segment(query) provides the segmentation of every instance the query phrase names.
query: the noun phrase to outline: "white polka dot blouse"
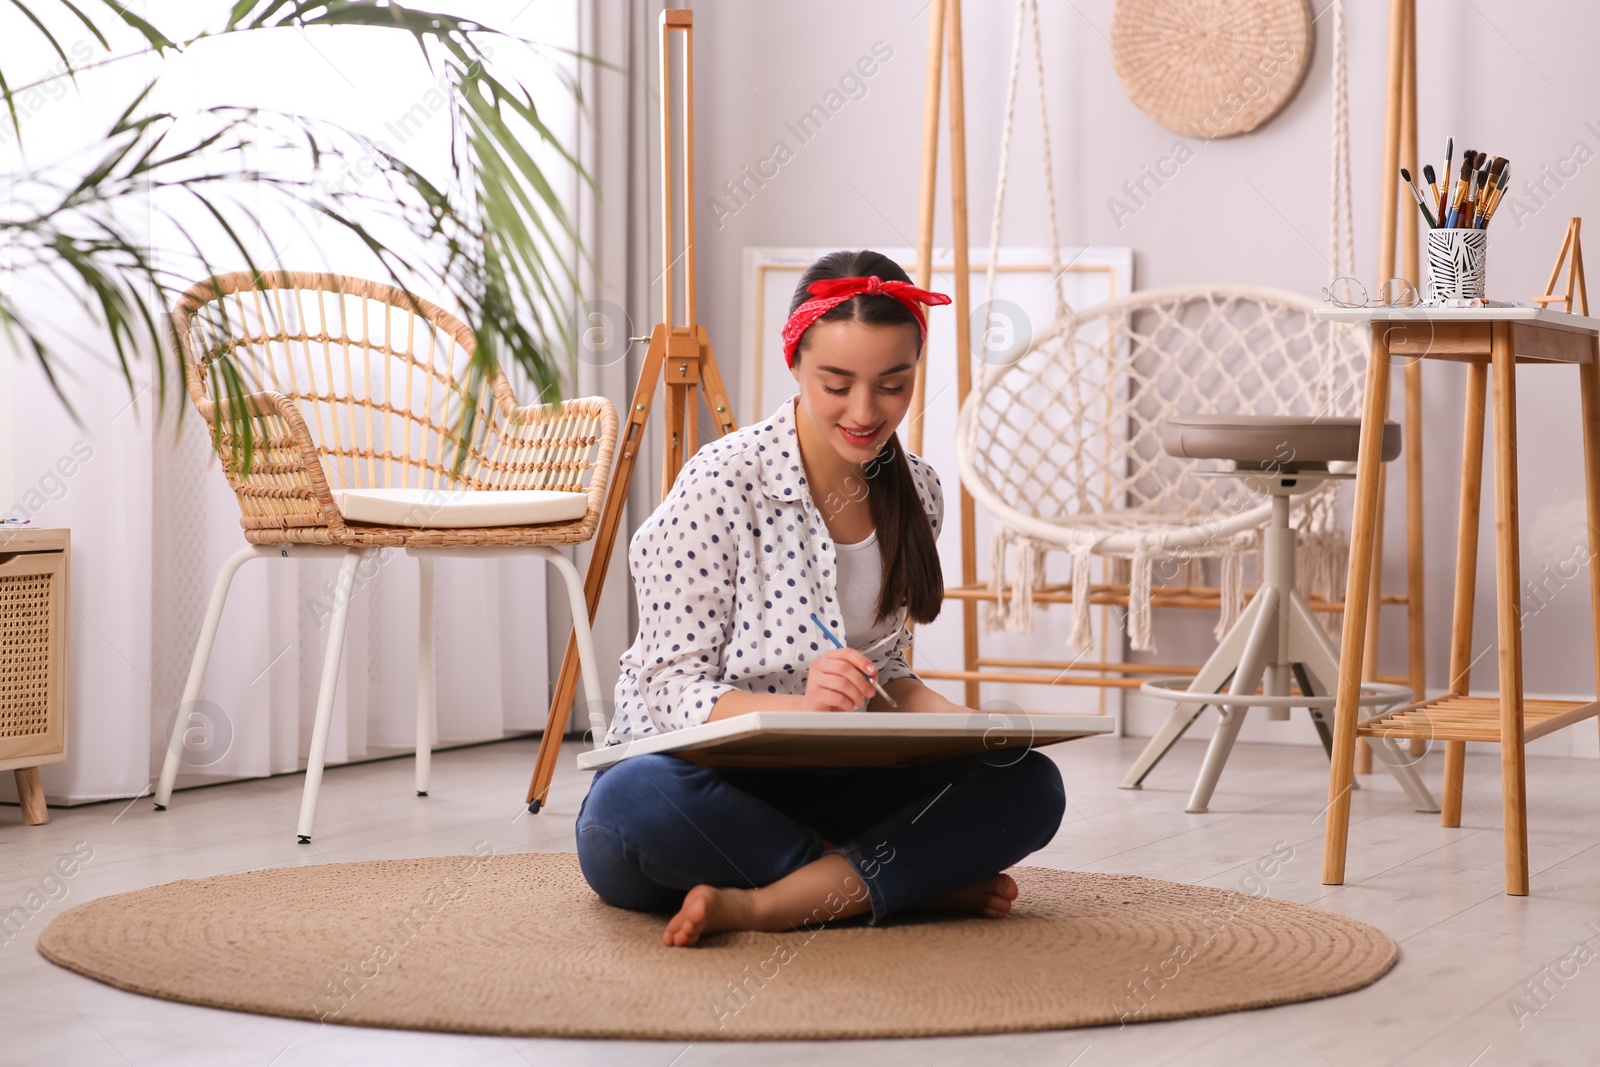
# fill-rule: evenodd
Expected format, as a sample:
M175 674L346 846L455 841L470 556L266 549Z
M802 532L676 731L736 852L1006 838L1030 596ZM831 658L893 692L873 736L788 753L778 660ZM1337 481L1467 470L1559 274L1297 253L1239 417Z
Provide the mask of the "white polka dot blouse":
M811 496L801 459L792 396L770 418L703 445L682 468L668 496L630 538L629 562L638 601L640 628L634 644L623 654L607 744L706 722L720 695L736 688L755 693L804 694L808 662L834 647L808 617L814 611L835 634L843 634L835 547L821 512ZM889 638L867 652L883 683L914 675L903 654L910 641L902 603ZM918 494L937 537L943 520L943 488L931 464L906 452Z

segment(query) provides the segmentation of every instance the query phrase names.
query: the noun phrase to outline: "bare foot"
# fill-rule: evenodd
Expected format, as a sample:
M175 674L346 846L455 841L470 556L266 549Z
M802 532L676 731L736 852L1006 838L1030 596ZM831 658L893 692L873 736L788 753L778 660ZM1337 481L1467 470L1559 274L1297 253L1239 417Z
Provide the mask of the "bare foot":
M929 913L943 913L972 914L995 919L1002 918L1009 914L1013 901L1018 897L1018 887L1010 876L1002 873L969 886L925 901L910 910Z
M689 890L680 909L668 923L663 935L663 944L669 947L681 947L695 944L702 935L728 930L753 928L755 917L749 891L700 885Z
M724 931L787 931L807 922L825 922L860 914L871 908L868 892L848 860L837 854L826 854L764 887L747 889L719 888L701 883L688 891L681 906L663 931L663 944L671 948L695 944L703 935Z

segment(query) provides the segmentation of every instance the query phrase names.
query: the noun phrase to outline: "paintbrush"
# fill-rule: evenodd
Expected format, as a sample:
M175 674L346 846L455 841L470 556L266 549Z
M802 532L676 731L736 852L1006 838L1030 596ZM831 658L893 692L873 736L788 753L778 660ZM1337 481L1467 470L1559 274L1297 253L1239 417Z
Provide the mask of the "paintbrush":
M1511 168L1508 160L1501 172L1499 180L1496 185L1485 211L1481 227L1486 229L1489 223L1503 198L1510 181Z
M1487 216L1491 197L1497 194L1507 161L1504 157L1494 156L1490 161L1484 189L1480 194L1477 219L1474 224L1477 228L1482 228L1484 220Z
M1401 168L1400 173L1406 187L1412 194L1423 216L1428 224L1429 228L1437 228L1437 223L1428 208L1420 190L1416 184L1407 168Z
M1463 151L1461 170L1457 180L1457 185L1452 195L1451 205L1445 226L1452 228L1458 226L1459 214L1462 206L1466 199L1475 154L1473 150L1468 149Z
M1430 163L1423 166L1423 175L1430 192L1435 214L1441 219L1443 218L1442 202L1434 168Z
M1469 173L1469 185L1467 198L1461 210L1460 223L1461 228L1474 228L1485 176L1487 172L1487 164L1482 167L1473 169Z
M1475 207L1473 219L1470 225L1475 229L1487 203L1487 199L1490 189L1491 167L1490 159L1486 158L1481 160L1482 164L1478 178L1479 190L1477 203Z
M1451 190L1451 176L1453 157L1453 135L1447 138L1445 154L1445 164L1443 174L1443 180L1440 186L1443 198L1448 198ZM1445 225L1447 213L1445 199L1441 199L1439 203L1439 213L1441 225Z
M813 612L810 617L822 633L835 647L841 649L846 647L821 620ZM873 675L867 675L863 672L872 686L884 699L890 707L898 709L898 705Z

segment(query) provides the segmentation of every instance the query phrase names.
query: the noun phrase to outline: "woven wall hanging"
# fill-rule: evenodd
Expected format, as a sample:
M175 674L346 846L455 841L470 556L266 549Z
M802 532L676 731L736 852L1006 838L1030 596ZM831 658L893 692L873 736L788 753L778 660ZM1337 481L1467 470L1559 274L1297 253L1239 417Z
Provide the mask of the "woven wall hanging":
M1313 39L1311 10L1306 0L1116 0L1110 33L1115 69L1129 98L1147 115L1175 133L1208 139L1245 133L1262 124L1285 105L1297 89L1310 63Z

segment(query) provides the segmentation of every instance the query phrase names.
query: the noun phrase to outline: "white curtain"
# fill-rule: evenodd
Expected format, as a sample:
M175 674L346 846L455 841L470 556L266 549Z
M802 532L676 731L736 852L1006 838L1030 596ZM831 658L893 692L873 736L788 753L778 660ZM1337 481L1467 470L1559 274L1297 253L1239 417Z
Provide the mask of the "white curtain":
M583 52L607 64L583 64L580 75L594 121L581 124L577 135L580 157L596 188L580 186L577 197L579 229L591 259L584 265L586 298L604 303L606 314L622 314L622 323L607 323L623 336L648 336L660 318L659 266L661 259L659 235L658 23L664 0L578 0L579 37ZM630 535L661 501L663 392L658 385L623 506L595 626L595 642L608 718L621 654L632 642L637 629L637 608L626 558ZM641 343L579 364L577 393L608 396L616 404L623 433L647 346ZM563 604L551 604L551 678L559 668L571 623ZM590 548L582 545L576 556L580 570L588 569ZM576 710L570 724L581 731L582 715ZM710 421L702 411L702 433Z

